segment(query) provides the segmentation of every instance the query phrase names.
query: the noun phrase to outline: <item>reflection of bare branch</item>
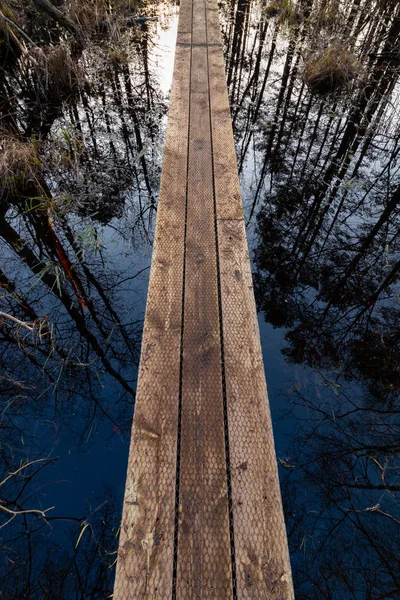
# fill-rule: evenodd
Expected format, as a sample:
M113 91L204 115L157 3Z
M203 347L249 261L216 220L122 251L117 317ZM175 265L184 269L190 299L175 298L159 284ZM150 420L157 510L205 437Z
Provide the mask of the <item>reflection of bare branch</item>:
M16 510L9 509L1 504L0 505L0 510L2 510L14 516L16 516L26 514L37 514L44 518L46 517L46 513L55 508L54 506L44 510L45 511L38 509L25 509L14 511ZM4 527L4 523L0 528Z
M28 331L33 332L34 330L34 324L23 321L9 314L0 311L0 317L6 318L11 320L28 330Z
M27 41L35 47L37 46L31 39L19 26L6 16L2 10L0 10L0 17L7 25L6 29L16 44L23 55L30 56L25 46L19 39L15 33L12 28L15 28L22 36Z
M10 473L9 474L4 480L0 482L0 487L4 485L8 480L15 476L28 467L38 463L48 462L54 462L59 457L56 457L51 459L47 458L38 459L31 461L28 462L23 465L15 471Z
M46 519L46 513L55 508L54 506L44 510L36 509L24 509L15 511L4 506L0 503L0 510L1 510L11 515L11 518L0 526L0 530L1 529L8 525L16 516L30 514L34 514L38 515L44 519Z
M9 473L0 483L0 487L4 486L5 484L18 476L23 478L24 482L17 498L7 504L12 504L18 508L15 510L4 506L5 500L0 498L0 510L10 516L6 522L0 525L0 529L5 527L18 516L22 515L25 516L31 514L36 515L45 520L49 511L55 508L54 506L44 510L38 509L24 509L18 505L18 499L28 483L32 478L36 474L49 463L53 463L58 457L51 458L42 458L27 462L14 471ZM20 474L28 468L36 464L40 464L39 468L32 474Z
M400 521L391 515L381 510L380 506L381 506L379 502L375 505L361 510L359 509L348 509L349 512L359 513L363 513L367 512L372 513L377 513L391 520L397 524L400 525Z
M21 328L28 330L31 333L37 333L37 339L41 341L45 336L52 335L49 327L47 317L37 318L35 321L31 322L21 320L14 316L4 312L0 310L0 317L3 317L3 319L8 319L14 322L18 325L17 332Z

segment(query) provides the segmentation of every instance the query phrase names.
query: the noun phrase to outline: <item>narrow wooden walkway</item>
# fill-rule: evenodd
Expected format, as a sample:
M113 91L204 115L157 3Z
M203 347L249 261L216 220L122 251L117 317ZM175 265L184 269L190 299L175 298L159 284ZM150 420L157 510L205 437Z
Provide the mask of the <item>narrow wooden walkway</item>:
M137 598L183 600L198 599L255 599L288 600L294 598L272 432L238 177L222 50L217 0L181 0L180 17L160 196L141 357L137 400L133 425L114 594L114 600Z

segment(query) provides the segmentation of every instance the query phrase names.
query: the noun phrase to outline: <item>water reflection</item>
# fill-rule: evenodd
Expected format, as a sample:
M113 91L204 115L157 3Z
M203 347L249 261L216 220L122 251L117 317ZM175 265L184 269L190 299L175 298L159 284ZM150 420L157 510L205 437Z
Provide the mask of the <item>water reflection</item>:
M221 5L229 91L255 277L264 348L272 341L279 381L268 357L266 365L282 479L297 598L400 599L399 540L399 425L400 349L398 280L400 267L398 94L400 3L358 0L278 2L234 0ZM1 395L1 526L0 589L5 598L107 598L111 593L150 256L159 181L177 13L175 5L142 3L139 18L122 3L123 14L98 14L92 23L86 5L70 2L73 23L91 22L85 41L74 44L46 15L40 24L22 11L17 16L27 36L48 53L44 70L42 54L25 40L31 59L13 37L0 62L4 75L0 80L2 174L0 207ZM305 75L304 62L330 48L345 48L360 69L322 85ZM277 419L283 408L289 424L286 430ZM66 75L54 68L62 60ZM289 442L283 432L295 433Z
M3 73L0 82L1 129L0 248L0 340L1 452L0 595L5 598L105 598L111 595L133 407L154 222L160 174L178 9L172 4L148 4L138 13L127 10L86 31L84 40L72 40L42 14L48 29L36 19L32 30L24 10L14 16L36 44L24 54L16 40L2 60ZM71 2L71 18L78 17ZM91 7L75 6L76 11Z
M291 441L277 436L287 521L297 598L395 599L400 597L399 541L400 537L399 483L400 371L399 291L400 253L400 178L398 172L399 133L397 121L399 106L398 95L400 3L332 2L262 3L239 0L238 12L224 5L226 51L229 87L243 191L254 252L256 293L259 310L270 327L282 329L282 352L286 361L283 394L270 385L271 401L276 418L285 408L293 435ZM308 82L304 67L309 55L333 44L344 43L360 66L359 75L335 89L317 89Z

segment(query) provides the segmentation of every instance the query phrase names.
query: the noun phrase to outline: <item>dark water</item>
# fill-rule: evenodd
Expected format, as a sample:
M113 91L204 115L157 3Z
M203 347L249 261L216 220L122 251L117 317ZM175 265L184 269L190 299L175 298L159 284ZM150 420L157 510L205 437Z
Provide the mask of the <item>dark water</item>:
M271 3L241 0L220 4L230 97L259 314L259 318L297 598L334 599L400 599L400 552L399 467L400 440L399 277L400 272L399 75L400 3L328 2ZM36 145L42 166L23 180L9 176L0 201L1 371L1 460L0 598L107 598L111 595L146 295L173 60L178 8L170 3L146 3L142 15L159 18L127 28L116 43L94 38L78 59L84 76L75 92L50 109L41 96L25 93L14 68L0 84L0 95L4 127L43 140ZM345 48L357 62L353 77L334 90L312 88L304 80L304 63L323 47Z

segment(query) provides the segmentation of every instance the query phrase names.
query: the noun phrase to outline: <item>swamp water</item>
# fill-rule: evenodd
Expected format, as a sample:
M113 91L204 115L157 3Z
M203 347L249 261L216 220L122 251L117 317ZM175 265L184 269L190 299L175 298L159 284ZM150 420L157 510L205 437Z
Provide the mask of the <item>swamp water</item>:
M400 599L400 512L399 507L400 373L399 276L400 272L399 75L400 2L263 2L240 0L220 5L234 130L258 305L261 335L297 599ZM146 296L179 7L165 2L143 4L140 14L153 20L136 21L112 47L95 40L80 54L80 87L54 111L44 110L40 94L25 96L16 71L7 71L0 84L3 127L42 140L37 149L43 167L28 178L25 197L13 192L12 176L1 189L0 216L1 405L0 440L1 462L0 599L106 598L111 596ZM358 68L343 80L305 81L304 68L321 49L344 47Z

